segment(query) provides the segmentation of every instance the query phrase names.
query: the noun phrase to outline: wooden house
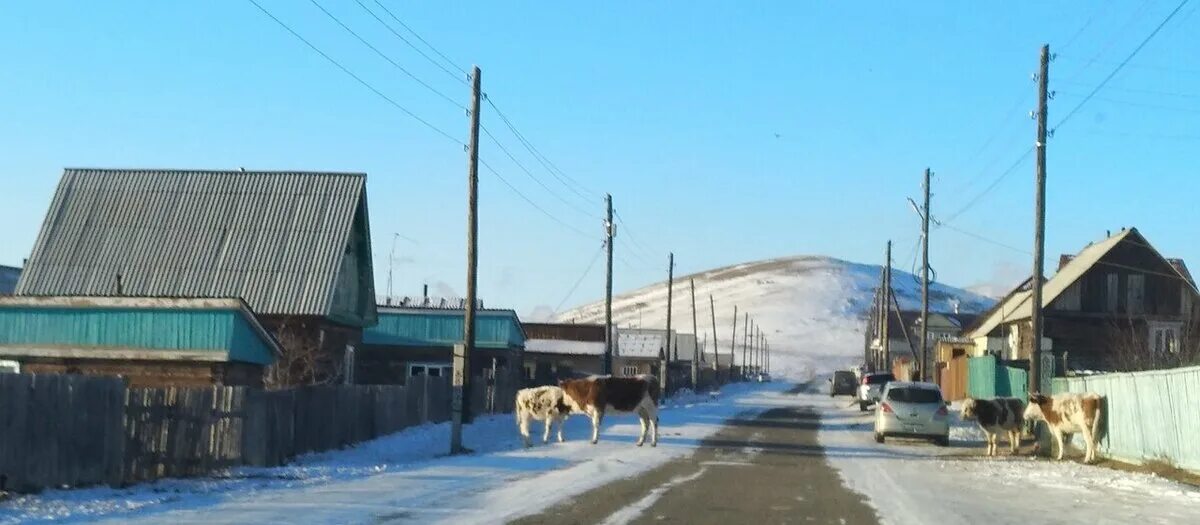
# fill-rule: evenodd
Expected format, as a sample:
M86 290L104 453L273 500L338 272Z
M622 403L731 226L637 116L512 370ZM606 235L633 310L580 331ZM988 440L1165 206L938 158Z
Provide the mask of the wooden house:
M122 376L133 386L201 386L217 384L236 386L262 386L264 368L274 362L280 352L278 344L241 299L138 298L126 297L43 297L0 297L0 360L18 363L21 373L57 373Z
M0 265L0 296L12 295L14 292L21 273L21 268Z
M1168 357L1180 350L1185 329L1196 321L1197 288L1182 260L1164 258L1137 229L1123 230L1098 242L1090 244L1074 256L1063 256L1055 276L1044 281L1042 304L1045 321L1041 348L1053 354L1056 375L1085 371L1109 371L1139 368L1135 362L1156 357ZM990 354L1002 360L1028 362L1034 345L1030 325L1032 280L1027 279L981 317L970 329L968 335L973 341L972 354L978 356Z
M376 322L365 173L271 172L68 168L64 171L16 289L16 295L119 296L200 298L241 298L283 345L284 354L271 377L283 384L346 381L363 328Z
M602 373L605 348L604 325L592 324L550 323L522 323L526 336L524 366L526 383L532 385L543 385L554 384L560 379L585 376Z
M658 375L663 357L668 350L668 341L674 338L680 359L690 361L692 356L692 344L695 340L694 335L669 333L662 329L640 328L617 328L616 346L614 350L613 365L613 374L617 376L628 377L644 374Z
M452 354L454 345L463 343L464 309L460 300L454 303L378 306L379 324L366 330L357 357L356 382L367 384L406 384L408 377L424 375L449 376L452 370ZM471 376L487 375L493 370L498 374L510 374L518 380L524 373L524 354L526 336L518 317L513 310L479 308L476 312L476 351L471 357Z

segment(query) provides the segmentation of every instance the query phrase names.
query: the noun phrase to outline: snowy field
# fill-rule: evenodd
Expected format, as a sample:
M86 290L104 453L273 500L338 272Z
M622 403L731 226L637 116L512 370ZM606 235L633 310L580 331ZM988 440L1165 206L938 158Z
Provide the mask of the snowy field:
M450 428L445 424L420 426L346 450L305 456L293 465L271 469L236 469L220 479L167 480L125 489L98 488L67 491L48 491L40 495L19 497L0 505L0 524L49 522L174 523L358 523L399 521L410 522L497 523L527 514L617 479L630 477L692 451L702 439L716 431L725 419L743 412L755 413L782 401L776 393L786 387L782 384L741 384L728 386L717 395L682 395L669 399L661 415L660 444L654 448L633 446L639 426L634 416L608 416L599 445L589 445L590 425L584 417L573 417L567 425L567 443L522 448L512 415L481 418L465 430L465 443L475 454L455 457L444 456ZM537 494L538 509L529 507L529 494Z
M1200 523L1200 490L1149 474L1122 472L1071 461L1060 462L1026 456L1008 457L1006 440L1001 442L1002 457L982 457L983 433L973 424L957 421L951 432L952 447L942 448L918 441L874 443L871 414L846 405L849 398L841 397L831 400L827 394L804 394L797 401L819 407L823 418L820 440L830 462L840 473L847 487L866 496L885 524L979 523L1000 524L1010 523L1167 524Z

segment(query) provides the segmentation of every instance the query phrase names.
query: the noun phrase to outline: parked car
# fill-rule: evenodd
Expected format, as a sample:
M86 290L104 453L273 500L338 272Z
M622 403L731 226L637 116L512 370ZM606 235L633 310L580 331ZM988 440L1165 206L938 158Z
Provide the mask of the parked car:
M834 371L834 373L830 380L830 396L845 395L851 396L855 395L858 382L853 371L845 370Z
M860 411L866 411L869 406L879 401L881 395L884 387L888 383L895 380L893 373L869 373L862 376L857 395L859 403Z
M949 446L949 418L948 409L937 384L918 382L904 382L892 381L884 389L876 411L874 430L874 437L877 442L883 443L887 437L923 438L930 439L939 446Z

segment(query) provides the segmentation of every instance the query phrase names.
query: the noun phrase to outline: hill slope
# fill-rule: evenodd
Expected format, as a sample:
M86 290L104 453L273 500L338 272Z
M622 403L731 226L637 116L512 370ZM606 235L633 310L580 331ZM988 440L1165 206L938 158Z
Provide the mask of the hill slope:
M860 264L822 256L798 256L739 264L676 278L672 310L672 327L681 332L692 332L692 316L689 279L695 279L697 324L700 339L712 340L712 325L709 294L716 300L716 328L722 352L729 352L734 305L739 306L736 360L740 363L744 318L742 312L749 312L762 326L771 342L773 373L782 377L803 377L813 371L825 371L861 362L864 322L880 277L881 266ZM625 326L665 327L667 290L664 282L615 296L613 303L614 324ZM931 286L930 308L935 311L952 311L956 301L961 312L979 312L991 305L993 300L970 292L936 283ZM911 274L894 270L893 281L897 297L902 309L918 309L920 305L920 285ZM604 322L603 300L578 307L556 316L562 322Z

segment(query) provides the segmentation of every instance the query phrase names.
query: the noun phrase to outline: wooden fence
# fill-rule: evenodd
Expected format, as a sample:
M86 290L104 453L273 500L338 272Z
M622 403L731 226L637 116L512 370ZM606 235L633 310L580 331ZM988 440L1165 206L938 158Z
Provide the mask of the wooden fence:
M273 391L245 387L167 388L127 388L121 379L85 376L0 374L0 482L15 492L31 492L47 487L101 484L119 485L168 477L196 476L220 469L245 465L269 467L281 465L297 455L341 448L420 424L446 422L450 416L450 378L425 376L410 378L406 386L380 385L315 386ZM476 377L472 398L475 414L511 412L518 383L507 374L497 378Z

